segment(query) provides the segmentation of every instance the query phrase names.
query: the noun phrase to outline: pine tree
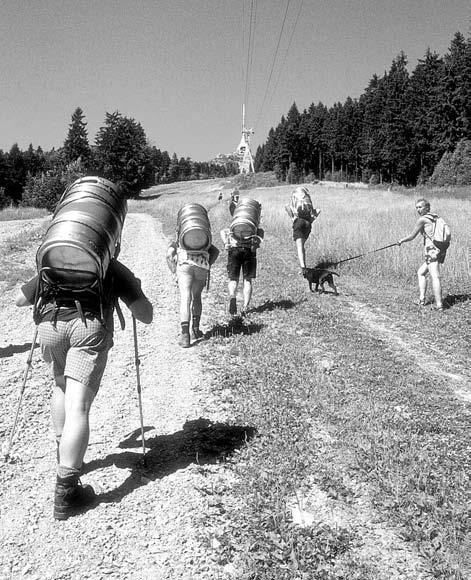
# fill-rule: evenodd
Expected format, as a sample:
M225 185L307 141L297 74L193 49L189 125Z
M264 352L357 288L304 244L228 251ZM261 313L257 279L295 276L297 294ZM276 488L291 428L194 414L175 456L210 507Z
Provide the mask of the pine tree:
M145 133L141 125L133 119L124 117L117 111L113 113L106 113L105 125L99 129L96 139L96 152L97 164L103 176L121 185L128 196L138 195L141 189L153 183L153 167L151 162L152 156L151 149L148 145Z
M63 154L65 163L68 164L80 159L83 165L86 166L89 162L91 155L86 126L87 126L82 109L79 106L72 115L70 124L68 134L63 146Z

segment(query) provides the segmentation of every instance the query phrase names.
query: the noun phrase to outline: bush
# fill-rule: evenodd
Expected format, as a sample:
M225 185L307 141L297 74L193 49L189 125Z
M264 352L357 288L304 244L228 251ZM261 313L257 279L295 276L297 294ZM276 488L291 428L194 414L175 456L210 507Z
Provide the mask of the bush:
M259 172L261 173L237 174L231 180L234 187L236 187L240 190L252 189L258 187L274 187L280 185L280 184L274 172Z
M22 205L39 208L44 208L52 212L55 208L66 187L79 178L85 175L79 162L75 162L65 169L57 168L42 174L34 175L28 175L22 198Z
M444 186L451 185L462 186L471 185L471 140L462 139L457 145L453 153L447 152L443 155L441 159L435 168L431 178L430 177L429 184L435 186Z

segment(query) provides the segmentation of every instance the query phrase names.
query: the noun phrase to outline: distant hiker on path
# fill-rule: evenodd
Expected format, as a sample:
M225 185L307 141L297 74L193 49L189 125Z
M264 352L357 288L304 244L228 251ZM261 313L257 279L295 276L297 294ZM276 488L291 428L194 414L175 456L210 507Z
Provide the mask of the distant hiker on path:
M38 314L38 333L43 359L49 364L55 381L51 401L51 413L58 446L57 459L57 475L54 500L54 519L65 520L93 502L96 496L91 485L80 485L80 476L89 439L89 411L100 385L107 361L109 351L113 344L113 313L118 297L124 302L137 320L149 324L153 317L153 307L143 293L139 281L129 269L116 260L111 260L103 283L106 300L103 319L99 298L91 290L80 305L78 296L54 291L41 297L42 304ZM34 304L37 298L39 280L36 276L21 287L16 299L16 305L21 307Z
M203 333L200 329L200 322L202 311L202 292L209 279L210 268L218 258L219 250L211 242L211 230L207 211L202 205L189 203L180 209L177 218L176 240L171 242L168 247L166 257L168 266L172 273L176 275L180 294L180 317L181 331L179 343L182 348L187 348L191 346L190 329L190 321L192 328L192 333L195 340L202 338Z
M445 258L451 237L449 229L445 222L438 215L430 213L430 202L423 198L418 199L415 206L419 216L414 229L411 234L399 240L398 244L412 241L420 233L423 237L425 259L424 263L420 266L417 272L419 289L419 304L424 307L426 303L427 279L427 275L430 274L435 302L435 306L438 311L443 311L443 305L440 275L440 265L444 263Z
M289 205L285 206L286 211L292 220L293 238L296 244L298 259L303 275L306 269L305 244L312 230L312 223L320 215L320 210L314 209L309 191L306 187L298 186L292 193L291 201Z
M236 207L238 202L239 202L239 197L240 195L239 190L236 189L232 192L229 206L229 210L231 217L234 213L235 207Z
M261 213L261 206L257 201L246 198L240 199L236 202L233 208L229 207L233 219L230 227L221 230L220 234L225 248L228 252L227 271L229 279L228 285L229 299L229 312L232 316L237 314L237 293L240 275L242 270L243 282L243 308L240 315L245 317L251 301L253 286L253 281L256 277L257 265L257 251L264 237L264 230L258 227Z

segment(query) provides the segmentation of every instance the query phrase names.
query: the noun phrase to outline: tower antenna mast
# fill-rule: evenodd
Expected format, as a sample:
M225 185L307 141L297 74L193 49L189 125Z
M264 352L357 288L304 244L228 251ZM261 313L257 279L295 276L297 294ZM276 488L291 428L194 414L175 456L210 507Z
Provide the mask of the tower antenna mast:
M239 144L236 151L239 161L239 173L254 173L254 168L253 159L250 148L250 143L251 135L254 134L253 128L247 129L245 123L245 104L243 104L242 113L242 136Z

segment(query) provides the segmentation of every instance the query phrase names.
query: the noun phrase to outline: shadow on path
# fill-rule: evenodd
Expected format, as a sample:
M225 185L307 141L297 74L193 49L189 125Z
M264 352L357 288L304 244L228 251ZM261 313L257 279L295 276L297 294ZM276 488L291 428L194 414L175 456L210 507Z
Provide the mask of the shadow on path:
M213 423L208 420L201 418L196 420L186 422L182 430L173 434L157 436L146 440L146 460L144 466L142 451L141 433L140 429L135 430L123 441L118 446L123 449L138 448L136 452L126 451L111 454L102 459L97 459L85 464L84 472L88 473L94 470L109 467L113 465L121 469L131 469L130 475L116 488L97 496L97 503L115 503L136 489L150 482L164 477L195 462L200 465L216 463L241 447L256 434L256 428L229 425L222 423ZM145 427L144 431L151 431L154 427Z
M258 306L250 309L250 313L260 313L268 311L272 311L276 309L282 309L287 310L295 307L296 303L293 301L288 299L284 300L275 301L269 300Z
M447 295L445 299L444 300L444 304L446 304L448 308L449 308L457 304L466 302L470 300L471 298L471 294L457 294L455 295Z
M248 335L260 332L265 325L248 322L244 322L243 318L235 316L226 324L218 324L214 326L208 331L205 333L204 338L207 339L213 337L228 337L241 334Z
M22 345L9 345L8 347L4 347L0 348L0 358L8 357L12 355L29 351L31 349L32 343L26 343Z

